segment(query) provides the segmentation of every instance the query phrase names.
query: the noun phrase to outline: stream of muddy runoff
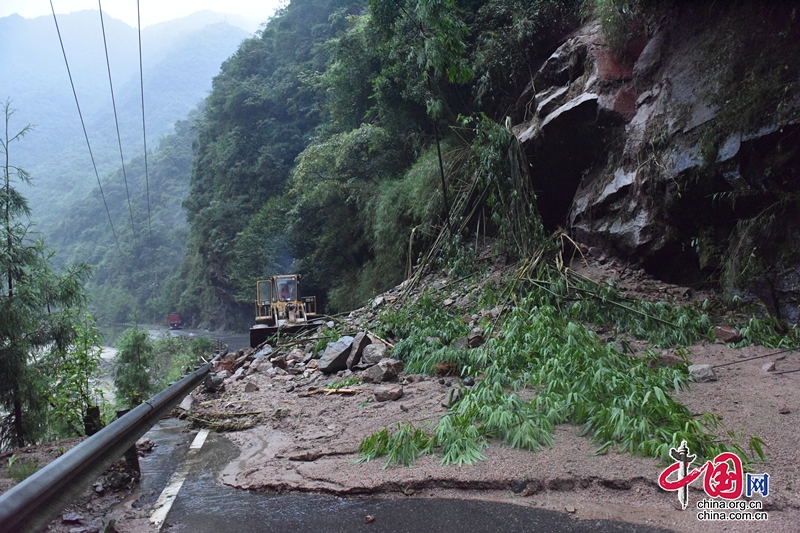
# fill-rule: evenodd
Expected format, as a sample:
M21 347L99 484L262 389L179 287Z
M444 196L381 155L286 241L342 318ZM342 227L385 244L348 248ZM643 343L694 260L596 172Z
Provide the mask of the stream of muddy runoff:
M189 462L189 473L161 531L204 533L235 532L247 533L266 532L348 532L368 531L374 533L416 532L525 533L550 532L557 533L600 532L663 533L667 530L632 524L600 520L584 521L574 520L569 514L505 503L474 500L411 498L344 498L322 495L298 494L266 494L232 488L218 482L226 469L235 466L240 455L238 448L223 436L212 433L199 453L187 459L187 449L196 432L187 430L185 424L171 418L158 423L146 436L156 443L152 453L141 459L143 475L138 501L145 507L152 506L173 472L185 461Z

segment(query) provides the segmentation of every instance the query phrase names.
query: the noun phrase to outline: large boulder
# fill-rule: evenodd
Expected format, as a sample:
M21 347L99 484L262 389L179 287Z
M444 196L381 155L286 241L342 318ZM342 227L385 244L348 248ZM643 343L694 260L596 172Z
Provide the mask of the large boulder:
M360 332L356 336L352 344L350 352L346 362L346 366L349 370L360 362L363 350L372 343L371 338L364 332Z
M363 350L360 363L364 365L376 364L386 357L388 349L383 343L374 343L366 346Z
M402 385L384 385L376 388L374 394L376 401L381 402L397 400L403 396L404 391Z
M362 373L362 381L369 383L379 383L391 380L397 377L402 370L403 366L402 362L389 358L385 358L376 364L370 367Z
M325 373L334 373L347 368L346 364L354 338L350 336L344 336L333 343L329 343L318 363L318 369Z

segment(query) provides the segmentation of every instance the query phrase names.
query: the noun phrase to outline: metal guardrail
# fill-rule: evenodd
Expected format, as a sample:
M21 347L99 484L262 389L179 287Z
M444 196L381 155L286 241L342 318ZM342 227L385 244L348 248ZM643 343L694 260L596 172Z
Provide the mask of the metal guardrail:
M4 533L24 533L40 531L83 491L109 466L115 461L157 422L198 385L202 382L218 355L209 362L135 408L100 431L12 488L0 497L0 529Z

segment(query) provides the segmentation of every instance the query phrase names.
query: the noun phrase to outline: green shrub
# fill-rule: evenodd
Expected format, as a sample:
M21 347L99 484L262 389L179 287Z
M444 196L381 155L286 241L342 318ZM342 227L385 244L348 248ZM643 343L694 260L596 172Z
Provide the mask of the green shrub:
M726 445L713 434L719 419L711 413L698 417L667 393L680 391L690 383L686 364L665 368L647 364L656 356L648 351L643 357L626 354L617 344L604 342L587 324L602 325L662 346L685 346L710 335L711 324L703 306L685 307L621 298L612 287L600 285L583 278L567 278L557 271L542 267L537 278L516 279L511 295L515 302L496 324L484 323L490 337L483 347L469 350L449 347L454 339L467 333L468 327L428 293L402 310L381 314L384 329L404 338L395 347L394 356L403 360L409 372L433 372L436 364L445 360L455 362L461 375L483 376L474 387L459 389L459 399L426 437L407 427L392 434L386 430L363 441L361 451L367 459L387 454L390 463L404 464L421 453L440 452L443 463L468 464L483 458L481 451L492 437L511 447L532 450L552 445L554 425L565 423L582 425L582 432L598 445L600 454L610 449L668 460L669 450L684 441L702 458L710 458L729 447L744 457L746 453L736 441ZM525 388L536 393L532 400L526 401L517 393ZM762 457L756 436L750 442L751 452Z
M134 406L149 396L155 389L155 377L152 373L152 367L154 360L154 344L147 331L138 327L124 331L116 345L118 352L115 365L114 383L118 393L119 402L127 402L130 406Z
M8 476L13 479L18 483L29 477L39 469L38 461L34 459L21 459L20 461L18 454L13 454L8 461Z

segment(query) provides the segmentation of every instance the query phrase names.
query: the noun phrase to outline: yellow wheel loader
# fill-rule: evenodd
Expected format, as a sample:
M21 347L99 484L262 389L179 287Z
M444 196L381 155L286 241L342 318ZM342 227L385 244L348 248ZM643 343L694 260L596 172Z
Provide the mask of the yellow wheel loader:
M317 318L316 299L313 295L301 297L299 293L299 275L277 275L267 279L257 281L255 308L255 325L250 328L250 346L255 348L273 336L286 334L291 335L307 329L319 326L323 322Z

